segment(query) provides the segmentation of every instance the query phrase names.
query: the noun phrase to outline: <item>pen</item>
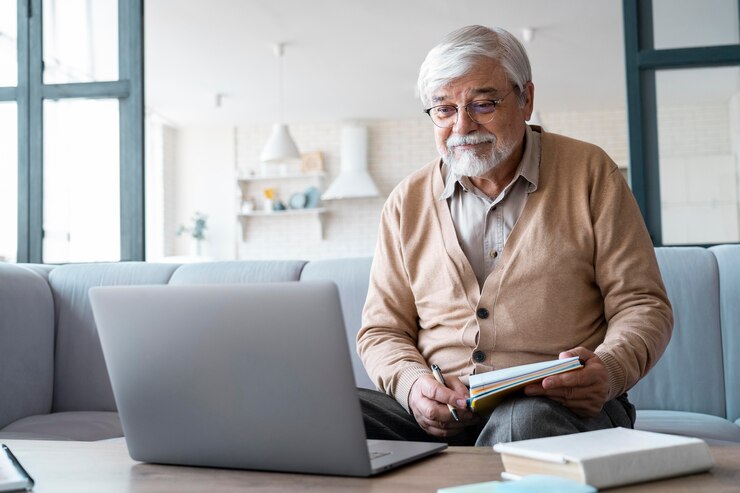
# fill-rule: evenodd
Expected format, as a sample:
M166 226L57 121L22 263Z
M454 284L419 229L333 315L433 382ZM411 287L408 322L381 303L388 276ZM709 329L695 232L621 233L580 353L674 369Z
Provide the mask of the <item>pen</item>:
M430 366L436 380L443 385L447 386L446 385L444 378L442 374L441 370L438 365L434 364ZM446 404L451 414L455 421L459 421L456 409L449 404Z

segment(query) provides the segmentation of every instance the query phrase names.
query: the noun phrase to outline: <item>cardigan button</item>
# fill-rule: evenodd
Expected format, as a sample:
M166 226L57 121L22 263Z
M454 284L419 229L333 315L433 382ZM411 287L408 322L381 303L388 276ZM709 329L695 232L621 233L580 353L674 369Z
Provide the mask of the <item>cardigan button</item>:
M479 308L476 313L479 318L484 319L488 318L489 314L489 312L487 309L483 308Z
M473 353L473 360L477 363L481 363L485 361L486 357L485 353L482 351L478 350Z

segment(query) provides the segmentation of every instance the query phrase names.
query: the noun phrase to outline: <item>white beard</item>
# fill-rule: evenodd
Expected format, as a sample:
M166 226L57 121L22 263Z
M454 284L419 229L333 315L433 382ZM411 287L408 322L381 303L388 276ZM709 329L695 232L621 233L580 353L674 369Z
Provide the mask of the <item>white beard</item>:
M511 155L515 146L515 142L499 142L495 135L485 131L479 131L465 136L451 135L446 142L447 151L443 158L444 162L449 165L456 176L477 177L482 176L498 166ZM481 155L471 151L461 151L458 158L455 155L454 147L459 145L484 143L489 141L492 147L491 151Z

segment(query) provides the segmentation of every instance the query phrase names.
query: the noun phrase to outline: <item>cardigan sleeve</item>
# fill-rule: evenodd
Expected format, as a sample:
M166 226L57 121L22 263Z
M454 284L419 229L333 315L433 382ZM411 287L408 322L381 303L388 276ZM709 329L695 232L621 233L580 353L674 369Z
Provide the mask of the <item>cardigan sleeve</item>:
M371 269L368 293L362 316L362 326L357 337L357 350L368 373L380 390L391 395L408 411L408 395L412 385L422 374L432 374L417 346L418 329L417 324L418 316L408 274L403 261L403 249L400 239L401 221L397 201L393 199L400 194L392 194L385 205L382 213L378 240Z
M604 341L596 349L596 353L606 365L609 375L610 399L627 391L653 367L664 351L672 334L673 320L672 311L659 270L653 246L636 202L624 179L614 163L609 160L608 171L595 179L590 198L595 250L594 255L595 280L602 294L604 302L604 315L608 325Z

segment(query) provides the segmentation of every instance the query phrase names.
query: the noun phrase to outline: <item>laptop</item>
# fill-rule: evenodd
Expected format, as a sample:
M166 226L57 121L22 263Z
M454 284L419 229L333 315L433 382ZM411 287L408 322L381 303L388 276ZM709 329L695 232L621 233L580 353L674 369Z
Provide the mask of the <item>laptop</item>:
M92 308L130 456L139 462L351 476L369 476L444 450L445 444L366 439L337 289L333 283L315 281L235 285L178 285L93 287L90 291Z

